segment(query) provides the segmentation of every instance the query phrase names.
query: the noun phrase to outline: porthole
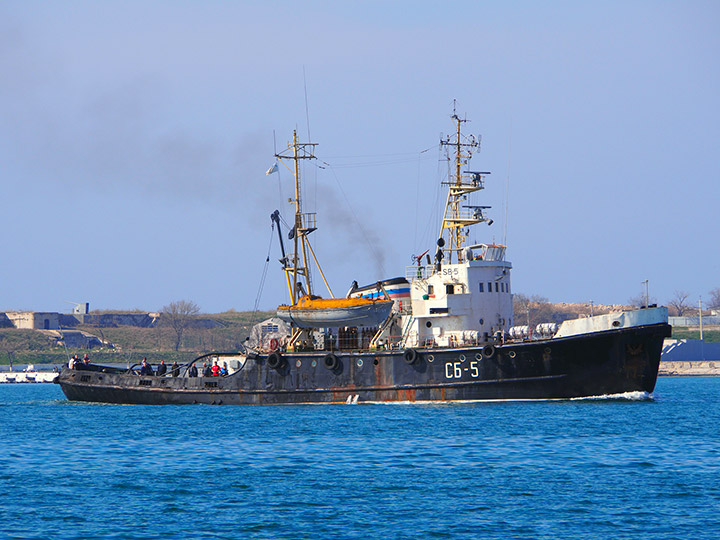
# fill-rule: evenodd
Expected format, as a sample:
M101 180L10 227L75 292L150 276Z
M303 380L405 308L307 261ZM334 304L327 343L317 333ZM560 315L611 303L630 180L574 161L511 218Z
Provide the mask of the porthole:
M363 365L363 361L362 359L358 359L356 362L356 363L358 367L362 367Z
M463 355L460 355L459 358L460 362L464 362L466 359L467 358Z
M479 324L482 325L484 324L484 319L482 318L480 319L479 320Z
M475 356L476 359L478 360L482 360L482 354L480 353L476 353Z
M302 364L301 360L297 360L296 363L296 367L300 368Z
M378 359L374 359L373 363L374 365L378 365L379 363Z
M316 367L317 365L317 361L313 359L311 363L312 367Z
M432 323L431 321L427 321L426 323L426 327L428 328L432 327Z
M432 363L434 360L434 356L432 355L428 355L427 360L428 362Z
M516 356L516 355L515 351L510 351L508 354L509 357L511 358L515 358Z
M551 349L548 347L547 346L544 350L544 351L546 354L550 354L551 353Z
M613 321L612 324L613 327L619 327L621 325L620 321L616 320L617 321Z

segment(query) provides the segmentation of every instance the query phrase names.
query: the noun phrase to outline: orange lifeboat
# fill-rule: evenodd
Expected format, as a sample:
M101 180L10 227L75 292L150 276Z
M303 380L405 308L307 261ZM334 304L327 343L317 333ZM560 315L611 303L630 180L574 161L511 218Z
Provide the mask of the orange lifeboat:
M394 302L390 300L373 300L361 298L351 298L327 299L306 295L301 298L294 306L279 306L277 310L277 316L284 321L289 322L300 328L319 328L369 326L377 326L390 316Z

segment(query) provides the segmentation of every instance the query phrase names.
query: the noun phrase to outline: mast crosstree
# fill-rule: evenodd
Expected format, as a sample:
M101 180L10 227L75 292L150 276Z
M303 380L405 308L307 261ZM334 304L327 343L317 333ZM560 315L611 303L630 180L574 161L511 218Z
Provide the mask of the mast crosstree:
M441 228L438 257L447 255L448 263L452 263L455 255L458 263L464 262L465 258L463 248L468 236L468 227L485 221L492 223L483 213L490 206L482 206L463 204L469 194L484 189L484 176L491 173L486 172L462 171L463 166L467 165L473 154L480 146L480 140L472 135L465 136L461 132L461 125L469 120L458 117L454 105L452 119L455 123L455 133L440 140L440 146L446 148L448 162L454 161L454 171L449 172L448 181L441 184L448 186L448 194ZM447 231L448 241L443 240Z
M291 301L293 305L303 296L313 294L312 276L310 272L309 255L313 259L329 292L333 296L330 288L309 242L308 235L317 229L316 220L316 213L304 213L302 207L302 196L300 166L300 161L315 159L314 150L318 143L306 142L298 142L297 131L293 130L293 143L289 143L287 149L274 155L280 162L293 161L292 167L287 168L293 173L295 184L295 198L288 201L295 203L295 215L293 227L289 234L294 243L294 252L284 259L283 269L286 274Z

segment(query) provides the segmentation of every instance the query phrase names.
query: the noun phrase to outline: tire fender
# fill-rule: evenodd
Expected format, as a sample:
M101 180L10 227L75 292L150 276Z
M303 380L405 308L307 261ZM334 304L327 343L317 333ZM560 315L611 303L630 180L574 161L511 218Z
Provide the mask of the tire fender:
M339 364L339 360L337 356L333 353L328 353L323 360L323 364L328 370L333 371L338 368Z
M403 353L403 358L405 362L409 365L411 365L415 363L418 359L418 355L417 350L409 348L410 349L406 349Z

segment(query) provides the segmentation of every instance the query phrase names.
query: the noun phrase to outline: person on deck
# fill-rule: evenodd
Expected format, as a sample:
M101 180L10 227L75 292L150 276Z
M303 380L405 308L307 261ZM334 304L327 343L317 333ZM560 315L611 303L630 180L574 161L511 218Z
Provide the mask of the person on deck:
M157 376L163 376L165 375L167 371L167 367L162 359L157 369Z
M173 377L175 377L179 376L179 372L180 370L177 361L174 361L171 367L171 372Z
M90 363L90 362L89 358L87 354L84 354L84 356L82 360L83 367L88 367Z
M198 375L198 370L194 362L190 367L188 371L188 376L191 377L197 377Z
M143 376L150 376L154 375L154 372L152 366L147 362L146 358L143 358L142 365L140 371L140 375Z
M212 369L208 364L207 362L203 362L203 374L202 372L203 377L212 377L213 373L212 374Z
M220 374L220 368L217 363L217 361L216 359L213 363L211 370L212 374L212 376L219 376Z
M227 362L225 362L224 361L223 366L220 370L220 376L227 376L229 373L228 369Z

